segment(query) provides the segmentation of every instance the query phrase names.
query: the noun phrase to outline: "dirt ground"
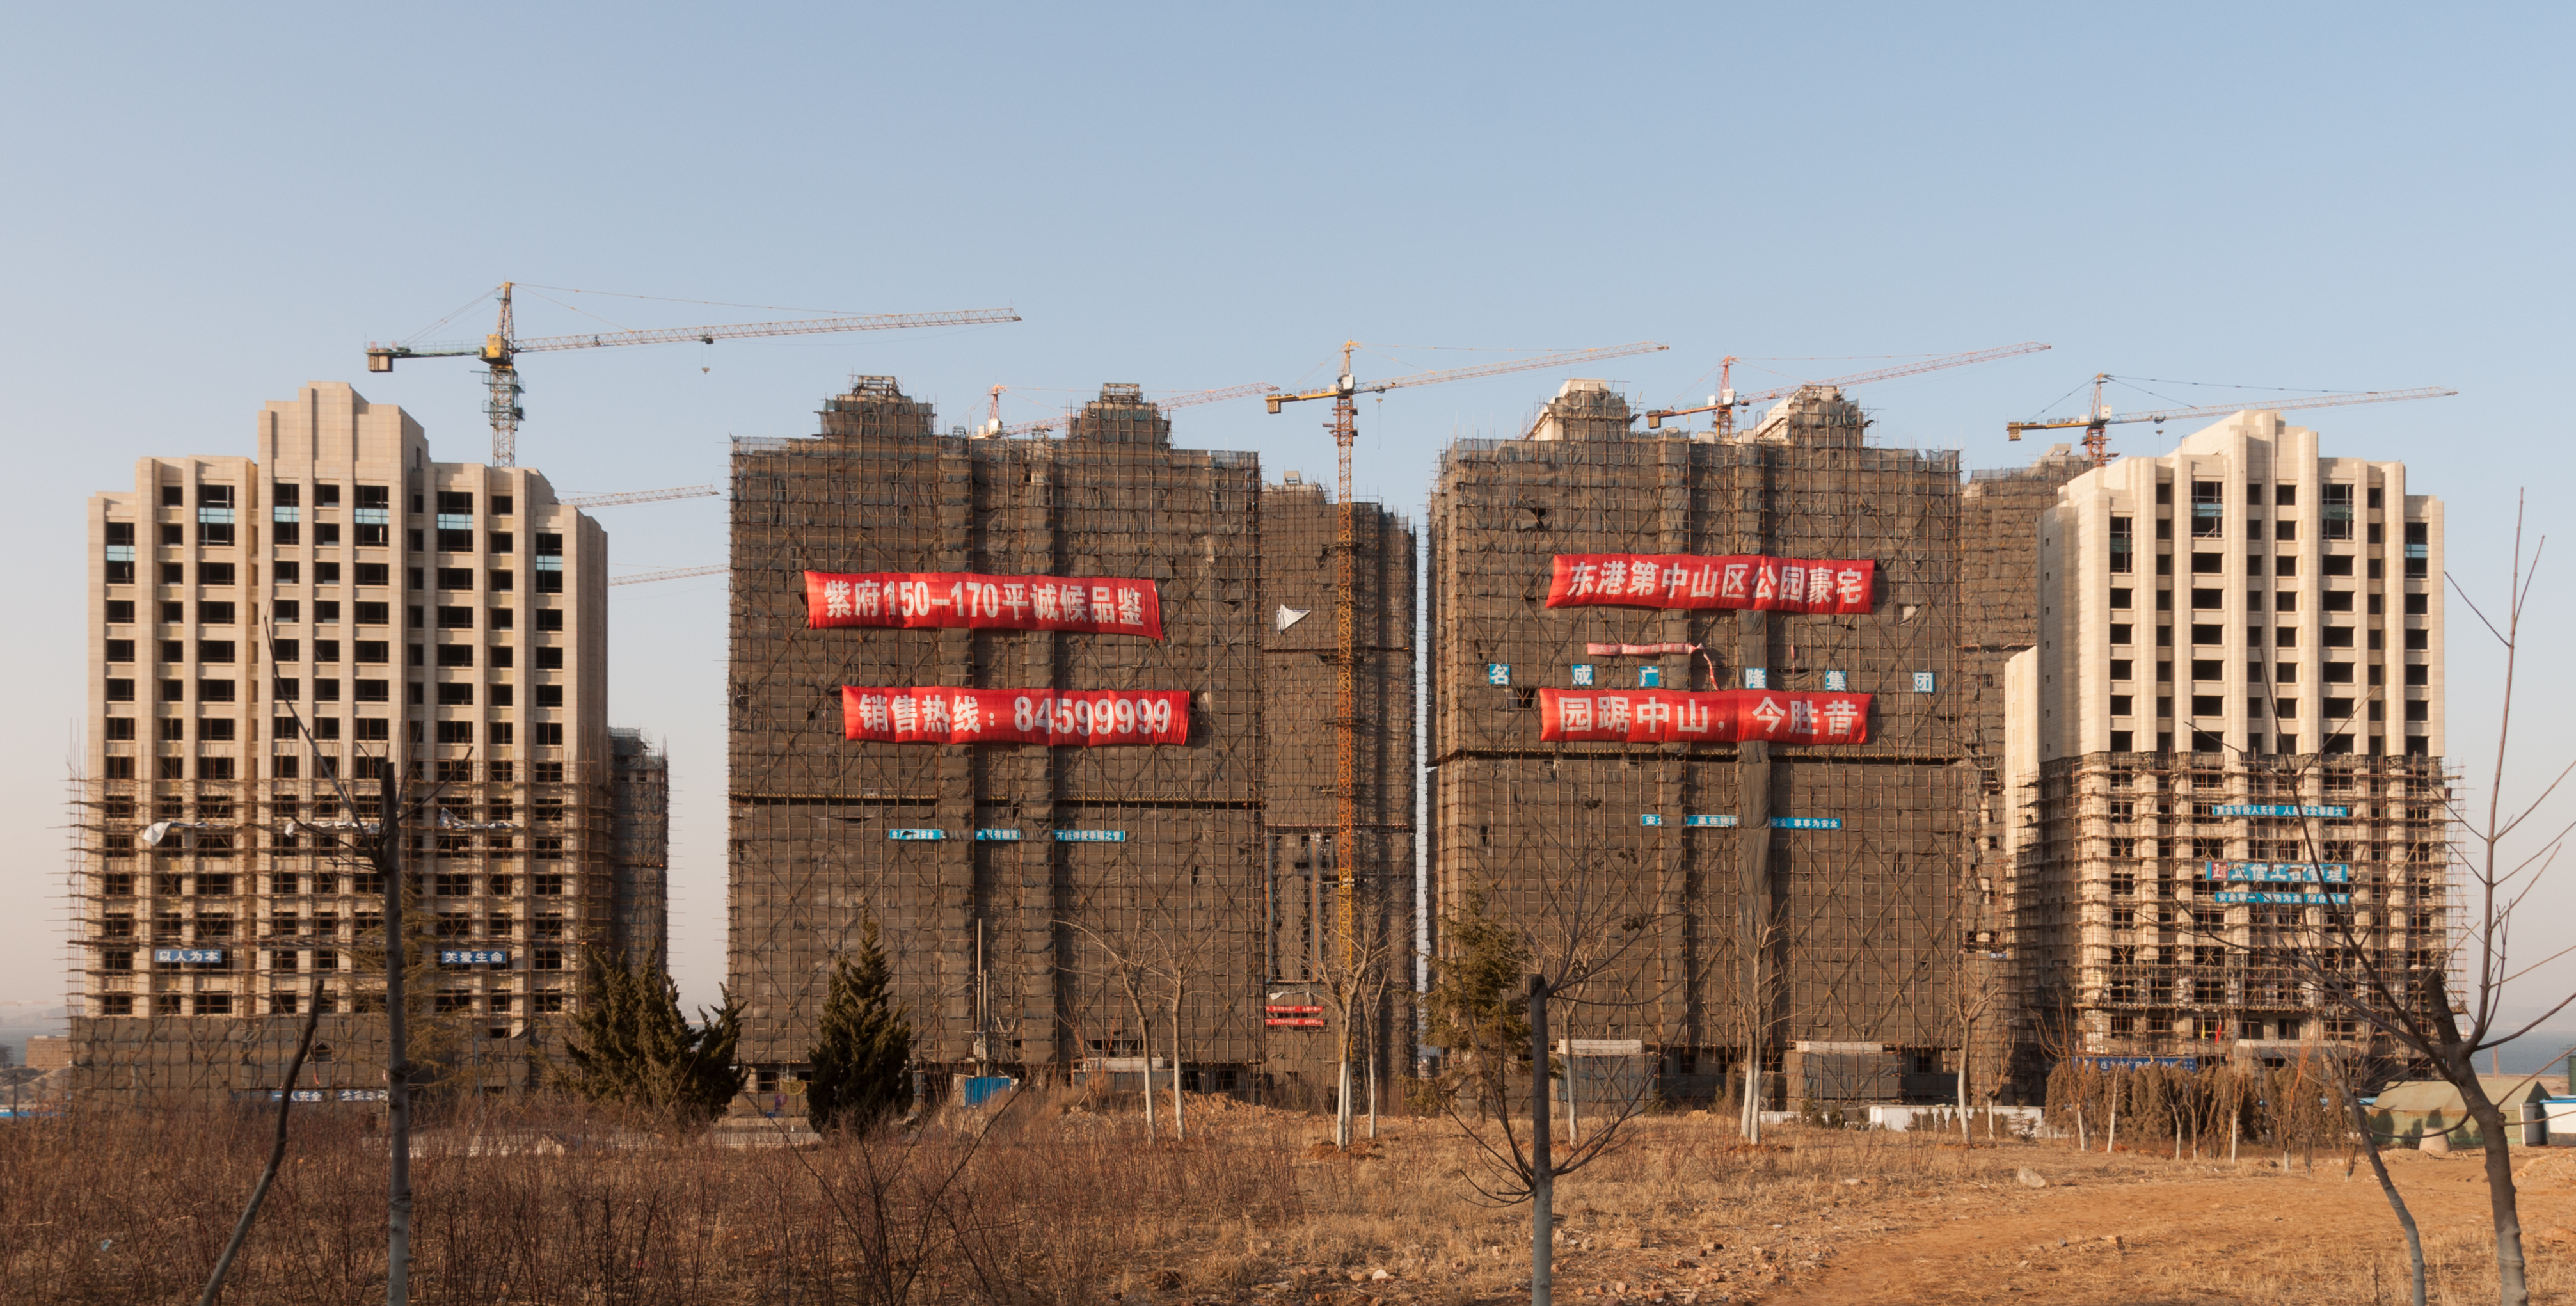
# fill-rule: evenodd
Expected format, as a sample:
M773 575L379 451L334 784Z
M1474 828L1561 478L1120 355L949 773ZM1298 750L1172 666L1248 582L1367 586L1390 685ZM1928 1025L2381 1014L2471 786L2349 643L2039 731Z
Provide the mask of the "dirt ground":
M2245 1151L2237 1163L2122 1150L2116 1157L2054 1141L1947 1142L1836 1130L1785 1128L1756 1151L1707 1118L1648 1120L1634 1147L1560 1187L1556 1293L1563 1302L1817 1306L1853 1303L2404 1303L2408 1262L2398 1228L2365 1162L2346 1173L2344 1154L2282 1160ZM1527 1300L1526 1207L1504 1212L1439 1196L1465 1176L1454 1132L1432 1121L1395 1122L1358 1160L1309 1143L1299 1161L1309 1216L1292 1240L1246 1236L1247 1260L1265 1282L1216 1285L1200 1274L1139 1277L1119 1299L1130 1306L1151 1302L1492 1303ZM2493 1261L2480 1156L2436 1157L2392 1152L2391 1170L2424 1230L2433 1303L2493 1301ZM2534 1301L2576 1304L2576 1149L2517 1158Z

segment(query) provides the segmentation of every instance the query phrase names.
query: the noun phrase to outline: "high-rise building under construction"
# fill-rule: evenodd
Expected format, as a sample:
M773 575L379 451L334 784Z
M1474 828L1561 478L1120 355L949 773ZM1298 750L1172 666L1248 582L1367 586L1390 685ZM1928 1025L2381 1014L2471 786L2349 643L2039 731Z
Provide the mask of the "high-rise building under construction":
M329 1059L307 1068L305 1081L328 1092L379 1095L384 1081L382 892L369 868L332 845L375 819L381 777L393 771L431 797L402 840L416 925L422 1078L502 1088L529 1082L531 1040L579 1004L580 948L649 951L624 903L662 900L664 826L628 827L609 782L605 533L530 469L432 462L423 429L398 407L370 403L345 384L319 383L259 413L255 456L144 457L131 488L92 495L88 517L88 746L78 788L72 875L75 1086L104 1094L225 1093L273 1088L296 1041L297 1016L319 1002Z
M1591 931L1595 948L1627 947L1621 969L1583 994L1568 1037L1641 1041L1676 1095L1706 1095L1758 1062L1771 1102L1886 1100L1945 1092L1963 1040L1991 1040L2001 963L1968 932L1964 812L1973 784L1959 702L1961 495L1956 454L1866 445L1862 412L1830 387L1801 390L1745 432L1647 435L1632 430L1628 405L1599 382L1570 381L1524 439L1459 441L1443 455L1427 521L1432 876L1443 913L1483 909L1539 924L1542 936Z
M2140 1056L2207 1055L2224 1049L2285 1057L2317 1044L2373 1045L2369 1025L2323 1001L2299 954L2329 945L2347 967L2367 957L2393 1001L2430 1000L2427 972L2448 966L2456 919L2449 874L2450 781L2445 766L2443 504L2411 491L2404 464L2323 456L2316 432L2249 410L2186 437L2170 455L2125 458L2066 481L2038 523L2036 645L2011 658L2006 775L2024 1001L2064 1052Z
M1278 609L1316 609L1322 508L1282 485L1266 492L1253 455L1172 448L1169 420L1132 385L1108 385L1070 420L1064 439L979 438L936 430L932 409L880 376L828 401L815 437L737 440L733 468L729 975L748 1012L741 1054L762 1092L791 1095L806 1067L833 967L875 929L918 1030L914 1057L929 1067L1035 1073L1180 1064L1198 1088L1236 1091L1314 1060L1312 1012L1273 1019L1271 993L1313 952L1312 871L1331 873L1332 694L1313 692L1317 623L1286 620ZM1370 507L1367 602L1396 612L1373 620L1369 735L1410 739L1410 533ZM1364 766L1368 871L1409 857L1410 755L1401 748ZM1384 912L1410 921L1409 874Z

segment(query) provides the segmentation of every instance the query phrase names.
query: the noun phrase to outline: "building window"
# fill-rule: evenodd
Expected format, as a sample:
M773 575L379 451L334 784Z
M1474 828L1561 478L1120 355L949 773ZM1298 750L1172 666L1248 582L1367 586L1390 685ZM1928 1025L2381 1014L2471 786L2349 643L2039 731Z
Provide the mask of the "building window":
M2216 588L2196 588L2191 591L2192 607L2196 610L2213 610L2223 607L2222 591Z
M2224 674L2221 659L2194 659L2191 663L2191 675L2193 680L2221 680Z
M2214 717L2222 715L2224 710L2222 697L2218 695L2193 695L2191 699L2191 712L2194 717Z
M2330 626L2323 629L2323 645L2328 648L2349 648L2354 646L2354 631L2352 627L2342 627Z
M2191 636L2193 645L2217 645L2223 643L2223 628L2216 624L2196 624L2191 627Z
M2324 489L2323 527L2324 537L2329 540L2348 540L2352 538L2352 527L2354 519L2353 494L2354 486L2347 484L2327 484ZM2376 506L2377 492L2372 492L2372 506Z
M2115 717L2127 717L2133 715L2133 695L2112 695L2110 699L2110 714Z
M2354 611L2354 595L2352 591L2344 590L2329 590L2323 594L2323 610L2329 612L2339 612L2348 613Z
M475 662L473 644L442 644L437 646L437 666L444 667L471 668Z
M2133 518L2115 515L2110 521L2109 556L2109 571L2114 574L2127 574L2133 571Z
M2193 533L2194 537L2211 538L2219 536L2223 530L2223 485L2218 481L2196 481L2192 482L2192 499Z

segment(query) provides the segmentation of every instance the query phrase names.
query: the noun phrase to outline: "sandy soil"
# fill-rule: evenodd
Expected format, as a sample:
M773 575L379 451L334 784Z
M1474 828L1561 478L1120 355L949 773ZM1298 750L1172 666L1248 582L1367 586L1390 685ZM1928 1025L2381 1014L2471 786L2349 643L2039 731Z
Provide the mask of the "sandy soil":
M2122 1151L2116 1158L2054 1142L1889 1145L1887 1136L1796 1130L1765 1152L1772 1172L1757 1179L1742 1148L1710 1147L1708 1124L1675 1122L1650 1132L1630 1161L1638 1174L1565 1184L1555 1291L1560 1302L1818 1306L1854 1303L2404 1303L2408 1262L2400 1232L2365 1162L2346 1172L2344 1155L2223 1162ZM1436 1209L1417 1188L1417 1217L1396 1210L1376 1249L1318 1237L1301 1256L1282 1245L1267 1281L1228 1292L1129 1292L1126 1302L1497 1303L1527 1300L1526 1245L1508 1220L1476 1221ZM2442 1158L2393 1152L2390 1168L2425 1231L2432 1302L2493 1301L2493 1258L2481 1157ZM2536 1302L2576 1304L2576 1149L2518 1158L2522 1216ZM1329 1147L1310 1148L1300 1164L1321 1174L1351 1168L1421 1179L1442 1145L1437 1131L1415 1125L1380 1143L1374 1162L1334 1158Z

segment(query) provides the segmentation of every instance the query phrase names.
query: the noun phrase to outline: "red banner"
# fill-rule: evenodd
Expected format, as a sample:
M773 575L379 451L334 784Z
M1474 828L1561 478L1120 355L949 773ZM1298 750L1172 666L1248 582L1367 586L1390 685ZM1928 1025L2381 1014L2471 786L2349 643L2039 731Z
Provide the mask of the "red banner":
M973 573L891 573L837 574L805 572L809 628L862 627L1016 629L1130 634L1160 640L1162 633L1157 585L1153 580L1101 577L998 576Z
M1693 609L1743 609L1812 613L1867 613L1873 610L1875 562L1866 560L1779 559L1756 555L1699 556L1683 555L1595 554L1555 556L1547 607L1616 606Z
M845 740L901 743L1035 743L1061 746L1186 745L1189 733L1187 692L1106 692L1061 694L1045 689L843 687Z
M1608 690L1564 690L1543 688L1539 692L1543 742L1723 743L1749 740L1818 745L1854 745L1868 742L1870 695L1859 693L1794 693L1753 690L1706 691Z

